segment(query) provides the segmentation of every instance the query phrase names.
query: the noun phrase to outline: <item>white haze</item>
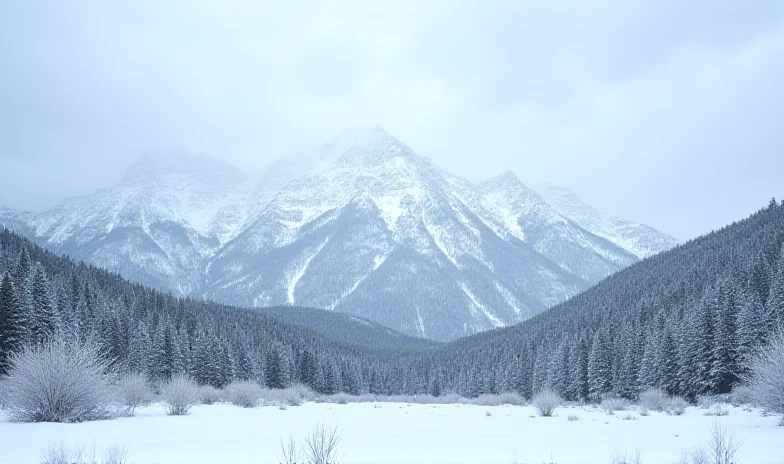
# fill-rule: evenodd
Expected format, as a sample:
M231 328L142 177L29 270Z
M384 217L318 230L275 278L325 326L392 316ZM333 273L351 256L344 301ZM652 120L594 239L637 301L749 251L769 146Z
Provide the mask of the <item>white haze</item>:
M7 2L0 7L0 185L0 205L22 209L46 209L65 197L113 185L130 162L149 148L172 146L203 152L248 169L258 169L282 153L309 151L348 125L376 123L443 167L475 181L511 169L530 184L553 183L567 186L603 211L652 225L683 240L741 218L765 204L772 196L783 197L784 92L784 1L673 1L428 1L367 2L357 1L182 1L118 2Z

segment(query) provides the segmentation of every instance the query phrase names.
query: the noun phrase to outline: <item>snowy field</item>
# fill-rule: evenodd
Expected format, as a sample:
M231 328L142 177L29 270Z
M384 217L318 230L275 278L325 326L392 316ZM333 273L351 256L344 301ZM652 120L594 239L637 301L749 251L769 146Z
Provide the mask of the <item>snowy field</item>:
M741 464L784 463L784 427L777 426L779 418L762 416L759 411L731 407L727 416L706 416L704 408L690 407L682 417L652 412L644 418L636 411L620 411L612 415L592 407L560 407L553 418L537 417L533 408L516 406L430 405L390 403L335 404L309 403L283 410L273 407L246 409L226 404L193 407L188 416L166 416L162 405L138 409L135 417L75 424L42 424L12 423L0 417L0 464L41 463L41 449L51 443L94 446L100 449L114 445L125 447L129 464L214 464L218 463L277 464L282 457L280 441L292 435L299 441L320 421L342 430L340 452L343 464L374 463L404 464L409 463L500 463L611 463L618 452L632 456L639 447L642 463L676 463L690 447L707 444L711 425L719 420L742 442L739 454ZM568 421L568 415L577 415L579 420Z

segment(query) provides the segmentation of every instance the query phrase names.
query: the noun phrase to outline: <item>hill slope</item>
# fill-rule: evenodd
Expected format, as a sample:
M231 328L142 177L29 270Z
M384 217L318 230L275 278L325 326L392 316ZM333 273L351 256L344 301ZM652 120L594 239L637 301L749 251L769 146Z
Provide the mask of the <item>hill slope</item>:
M448 345L434 355L419 361L420 376L443 378L442 387L470 395L503 391L519 391L527 396L547 386L569 399L597 398L618 395L632 398L647 386L661 387L670 393L689 396L728 392L743 371L743 358L760 346L775 329L784 326L784 205L771 202L770 206L746 219L647 259L609 277L590 289L521 324L464 338Z

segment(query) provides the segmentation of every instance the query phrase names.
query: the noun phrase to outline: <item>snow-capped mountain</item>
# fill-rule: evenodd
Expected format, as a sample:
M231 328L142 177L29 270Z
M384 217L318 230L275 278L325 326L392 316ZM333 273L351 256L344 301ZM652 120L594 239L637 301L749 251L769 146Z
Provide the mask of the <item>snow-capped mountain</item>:
M180 293L246 306L296 305L317 307L365 316L407 334L444 340L521 321L580 291L648 253L668 248L674 241L652 229L627 223L614 229L601 228L609 219L584 205L571 209L549 202L508 173L478 185L448 174L378 127L348 130L312 153L283 157L271 165L257 183L232 167L206 156L178 152L150 153L133 165L118 187L64 202L47 212L22 214L0 209L0 223L34 237L47 247L113 270L135 280Z

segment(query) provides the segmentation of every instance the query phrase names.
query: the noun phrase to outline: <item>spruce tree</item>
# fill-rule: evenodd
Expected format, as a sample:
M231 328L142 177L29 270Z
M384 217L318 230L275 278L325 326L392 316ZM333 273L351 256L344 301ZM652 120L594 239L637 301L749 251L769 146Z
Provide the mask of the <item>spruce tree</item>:
M23 331L21 310L12 284L9 275L5 273L0 284L0 376L7 374L9 366L9 358L21 348L23 340Z
M36 264L31 286L33 306L33 311L30 324L32 339L34 343L41 343L50 338L59 327L59 319L56 307L51 297L48 280L42 265Z

